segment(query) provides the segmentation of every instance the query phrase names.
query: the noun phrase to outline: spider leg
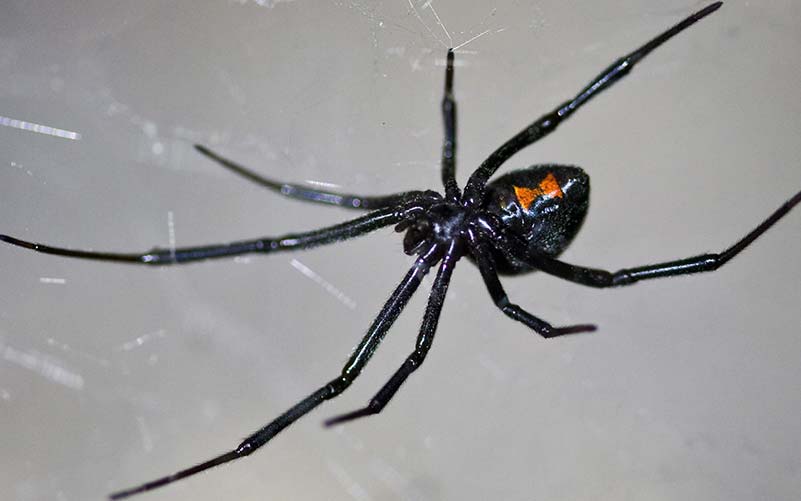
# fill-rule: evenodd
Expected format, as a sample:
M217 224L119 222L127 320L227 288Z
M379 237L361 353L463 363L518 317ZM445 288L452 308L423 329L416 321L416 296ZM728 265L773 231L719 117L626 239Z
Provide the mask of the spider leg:
M397 318L429 269L439 258L439 249L433 245L428 251L419 257L389 298L342 370L341 374L308 396L266 425L245 439L234 449L205 462L133 488L122 490L110 495L110 499L120 499L155 489L214 467L251 454L264 445L284 429L325 401L333 398L345 391L361 372L393 323Z
M512 319L521 322L545 338L550 338L570 334L595 331L597 326L590 324L585 324L560 327L554 327L549 323L531 314L516 304L511 303L500 281L491 255L486 246L481 240L473 238L471 242L471 249L475 260L489 293L497 307L505 314Z
M577 94L574 98L563 103L550 112L544 115L507 141L493 152L476 170L471 176L465 188L465 197L470 205L480 204L487 181L500 166L514 154L553 131L560 123L593 97L623 78L644 57L666 41L704 17L715 11L721 6L723 2L715 2L700 10L654 38L636 50L618 59L605 69Z
M381 412L409 376L422 365L432 344L441 311L453 270L460 255L455 242L452 242L439 268L438 273L429 296L428 303L416 343L415 350L409 355L401 366L371 400L366 407L338 416L326 420L325 425L330 426Z
M613 272L569 264L547 256L530 256L529 263L534 267L550 274L584 285L601 288L628 285L644 280L695 273L715 271L728 262L753 242L797 205L801 202L801 191L783 204L759 225L732 246L719 253L708 253L677 260L637 267L623 269Z
M332 205L351 209L368 210L383 208L399 204L421 193L417 191L412 191L382 196L366 196L323 191L311 189L300 185L285 183L264 177L240 164L218 154L203 145L196 144L195 147L197 151L231 171L259 185L287 197L317 203Z
M446 198L454 202L458 201L461 194L455 178L456 144L456 104L453 94L454 56L453 49L449 49L447 53L447 57L445 83L444 93L441 106L444 128L444 135L441 164L442 172L442 179L445 189L445 194Z
M170 249L155 248L144 253L118 253L68 249L31 242L0 234L0 241L44 253L49 254L93 260L150 265L168 265L254 253L268 253L309 248L359 236L383 227L395 224L407 218L410 214L424 209L430 202L422 196L418 196L415 200L398 206L382 208L346 222L313 231L288 234L276 237L265 237L228 243Z

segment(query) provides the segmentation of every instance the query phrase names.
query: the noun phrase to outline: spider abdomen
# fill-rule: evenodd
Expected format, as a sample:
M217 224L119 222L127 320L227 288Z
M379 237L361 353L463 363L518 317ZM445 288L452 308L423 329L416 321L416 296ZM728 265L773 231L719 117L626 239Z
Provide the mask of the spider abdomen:
M544 164L513 171L498 178L488 185L482 209L499 217L507 229L526 244L529 251L554 256L560 254L570 243L582 225L589 205L590 178L580 167L552 164ZM498 264L499 268L508 273L528 271L529 267L521 264L513 255L504 255Z

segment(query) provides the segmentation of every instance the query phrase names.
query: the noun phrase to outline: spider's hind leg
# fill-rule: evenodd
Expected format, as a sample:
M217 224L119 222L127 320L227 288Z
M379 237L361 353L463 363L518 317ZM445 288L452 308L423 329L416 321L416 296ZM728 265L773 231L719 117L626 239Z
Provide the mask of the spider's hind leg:
M555 327L543 320L531 314L516 304L511 303L500 281L491 255L485 244L479 240L474 240L472 247L475 260L487 288L496 306L507 316L526 325L545 338L550 338L570 334L595 331L597 326L590 324L584 324L559 327Z
M263 176L248 168L221 155L202 145L196 144L195 147L197 151L229 170L261 186L269 189L281 195L299 200L359 210L372 210L396 205L422 193L418 191L411 191L381 196L368 196L338 193L312 189L300 185L281 182Z
M557 259L544 256L531 256L528 261L531 266L547 273L579 284L601 288L629 285L644 280L715 271L728 262L751 244L797 205L801 203L801 192L798 192L783 204L754 229L730 247L719 253L709 253L676 260L642 266L621 269L614 272L570 264Z
M499 167L517 152L554 131L558 125L591 99L623 78L647 55L671 38L701 19L721 8L722 2L717 1L692 14L680 22L652 39L634 51L619 58L605 69L571 99L561 104L532 123L492 152L471 175L465 188L465 199L472 205L479 205L483 197L487 182Z

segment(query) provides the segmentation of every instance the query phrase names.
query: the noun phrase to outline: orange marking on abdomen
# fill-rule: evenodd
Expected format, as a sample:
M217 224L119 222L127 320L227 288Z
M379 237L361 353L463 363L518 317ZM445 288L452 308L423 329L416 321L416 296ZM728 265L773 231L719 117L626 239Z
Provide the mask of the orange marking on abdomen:
M541 195L539 188L534 188L534 189L523 187L513 186L517 200L526 211L531 204L537 197Z
M549 172L545 178L539 183L539 187L542 193L549 196L551 198L562 198L564 195L558 182L552 173Z
M564 194L558 182L553 174L549 172L543 180L534 188L521 187L513 185L516 198L523 208L527 210L536 198L542 196L546 196L550 198L562 198Z

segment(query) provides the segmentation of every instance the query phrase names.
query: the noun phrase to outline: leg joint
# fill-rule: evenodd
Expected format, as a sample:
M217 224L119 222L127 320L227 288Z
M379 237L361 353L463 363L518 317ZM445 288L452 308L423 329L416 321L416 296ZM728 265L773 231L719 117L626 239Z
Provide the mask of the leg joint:
M353 377L349 377L345 375L343 375L331 381L326 385L327 391L325 397L326 400L336 397L349 387L353 380Z

